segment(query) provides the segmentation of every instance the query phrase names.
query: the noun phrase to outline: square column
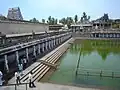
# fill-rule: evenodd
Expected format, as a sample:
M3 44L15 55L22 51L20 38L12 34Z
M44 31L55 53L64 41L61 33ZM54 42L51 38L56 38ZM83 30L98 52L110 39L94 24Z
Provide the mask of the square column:
M95 34L95 39L96 37L96 32Z
M38 52L40 55L40 44L38 44Z
M58 38L56 38L56 45L58 45Z
M44 48L44 43L42 43L42 51L44 52L45 51Z
M28 48L26 48L26 57L28 61L29 59L29 55Z
M51 45L52 43L52 49L54 46L54 40L52 38L51 42L52 40Z
M59 39L59 45L61 43L60 40L60 36Z
M57 44L55 43L56 41L54 38L54 46Z
M50 50L52 47L51 43L51 39L50 38L49 45Z
M34 44L33 49L33 54L36 58L36 48Z
M46 48L46 52L48 49L48 41L46 41L45 44Z
M15 52L17 64L19 64L19 55L18 51Z
M5 60L5 64L6 72L9 72L8 60L7 55L4 55Z
M62 44L62 37L60 37L60 41Z

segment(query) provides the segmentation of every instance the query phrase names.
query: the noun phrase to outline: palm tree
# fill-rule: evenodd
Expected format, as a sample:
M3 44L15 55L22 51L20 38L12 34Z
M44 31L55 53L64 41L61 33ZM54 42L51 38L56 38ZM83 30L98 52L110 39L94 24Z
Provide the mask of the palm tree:
M90 16L88 16L88 22L90 20Z
M83 18L86 22L87 19L87 16L85 12L83 12Z
M48 24L51 24L51 16L49 16L48 19Z
M76 14L74 18L75 23L77 23L78 19L78 16Z
M45 19L42 19L42 23L45 23Z

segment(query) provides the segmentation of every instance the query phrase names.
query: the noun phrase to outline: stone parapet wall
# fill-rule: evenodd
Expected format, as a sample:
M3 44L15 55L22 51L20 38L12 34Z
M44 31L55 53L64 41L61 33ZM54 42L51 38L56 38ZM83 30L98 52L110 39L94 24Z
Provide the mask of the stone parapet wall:
M41 24L27 23L12 23L14 22L10 23L11 22L8 23L4 22L0 22L0 32L4 34L18 34L25 33L38 32L42 32L50 30L49 29L49 25L45 24Z

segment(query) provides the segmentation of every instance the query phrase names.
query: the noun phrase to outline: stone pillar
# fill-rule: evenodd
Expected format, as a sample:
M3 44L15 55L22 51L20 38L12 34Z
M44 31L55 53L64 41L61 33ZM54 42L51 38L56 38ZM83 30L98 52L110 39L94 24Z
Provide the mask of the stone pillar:
M96 37L96 32L95 34L95 39Z
M54 39L53 43L54 41L54 47L55 45L55 37Z
M113 37L115 38L116 37L114 32Z
M49 40L49 49L51 49L51 40Z
M117 38L119 38L119 34L117 34Z
M54 46L54 39L52 37L52 49Z
M58 46L58 36L56 39L56 43Z
M6 72L9 72L8 61L7 55L4 55L5 60L5 64Z
M19 64L19 55L18 51L15 52L17 64Z
M38 44L38 52L40 55L40 44Z
M108 39L110 37L108 32Z
M100 32L99 34L99 39L100 37Z
M64 42L64 36L62 36L62 42Z
M50 48L52 49L53 48L52 43L52 39L50 39Z
M62 43L62 37L60 35L60 43Z
M59 45L61 43L60 40L60 36L59 39Z
M108 37L108 32L106 35L107 39Z
M5 39L2 39L2 44L5 44Z
M49 45L48 40L46 40L45 44L46 48L46 52L48 49L48 43Z
M44 52L45 51L44 48L44 43L42 43L42 51Z
M55 45L57 45L57 38L55 38Z
M29 60L29 53L28 55L29 51L28 53L28 48L26 48L26 59Z
M61 41L63 44L63 36L61 36Z
M33 54L36 58L36 48L34 44L33 49Z
M104 37L104 32L102 35L103 39Z

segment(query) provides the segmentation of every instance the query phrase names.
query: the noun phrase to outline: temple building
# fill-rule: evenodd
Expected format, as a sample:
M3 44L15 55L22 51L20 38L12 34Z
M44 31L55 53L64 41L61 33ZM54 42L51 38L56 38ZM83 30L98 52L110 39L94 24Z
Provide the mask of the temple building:
M19 7L14 7L16 8L9 8L7 18L9 19L22 20L23 20L23 18Z

